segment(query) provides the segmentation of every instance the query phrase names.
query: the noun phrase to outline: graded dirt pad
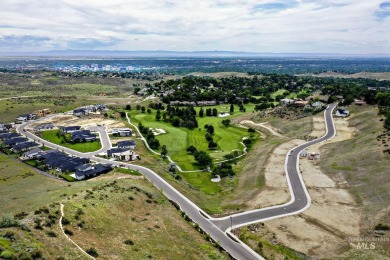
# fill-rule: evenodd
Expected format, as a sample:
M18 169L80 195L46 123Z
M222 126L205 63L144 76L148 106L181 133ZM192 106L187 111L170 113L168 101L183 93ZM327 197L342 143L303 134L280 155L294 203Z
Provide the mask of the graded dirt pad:
M114 128L120 128L125 127L124 123L116 120L110 119L106 119L99 117L84 117L80 118L72 115L60 115L40 121L39 124L50 123L52 123L57 126L81 126L81 128L84 128L90 126L103 125L107 126L108 130L109 131ZM31 124L32 128L33 127L37 125Z
M290 198L290 192L288 186L284 168L286 156L289 150L304 142L301 140L296 139L282 144L275 148L272 154L268 160L265 171L265 187L256 195L250 200L246 202L246 206L253 208L261 208L281 204L287 202Z
M309 209L299 215L272 220L265 223L265 225L271 232L275 233L279 242L289 247L313 257L326 258L339 256L350 248L349 244L346 240L350 237L355 237L359 236L361 212L357 207L351 195L345 190L340 188L338 185L339 180L333 180L321 172L317 160L310 160L304 158L300 160L300 167L305 184L311 197L311 205ZM336 137L328 142L337 142L351 138L355 130L348 127L348 120L335 118L335 124L337 131ZM325 128L322 121L314 118L314 130L311 136L321 136L321 132L325 133ZM308 152L318 152L323 143L308 148Z

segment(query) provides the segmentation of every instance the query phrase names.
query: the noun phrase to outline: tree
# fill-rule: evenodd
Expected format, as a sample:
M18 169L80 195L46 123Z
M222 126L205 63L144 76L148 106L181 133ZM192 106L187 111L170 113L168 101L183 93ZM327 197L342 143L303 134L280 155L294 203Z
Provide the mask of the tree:
M198 151L194 153L194 157L195 159L199 165L204 167L205 169L208 166L210 166L212 162L212 158L204 151Z
M211 134L210 133L206 133L205 136L206 140L209 142L213 140L213 138Z
M168 152L166 145L163 145L162 148L161 154L163 157L167 157L166 156Z
M228 127L229 126L231 121L229 120L231 119L224 119L226 120L222 120L222 124L226 127Z
M212 112L212 116L217 116L218 114L218 112L216 108L213 108Z
M168 113L164 112L162 117L164 121L167 119L167 114Z
M214 133L214 127L210 124L211 125L207 124L204 126L204 127L209 134L210 132L210 135L213 135Z
M212 112L211 108L207 108L206 111L206 116L212 116Z
M134 94L138 94L138 92L142 89L140 87L136 87L135 89L134 87Z
M197 150L196 147L195 147L192 145L190 146L186 149L186 151L192 153L190 154L194 154Z
M160 121L161 117L161 114L160 110L157 110L156 115L156 120L159 121Z
M199 115L199 117L203 117L204 116L204 112L203 108L200 108Z
M141 105L137 104L136 106L136 110L141 110Z
M230 106L230 113L232 114L234 111L234 106L232 103Z
M144 113L145 113L146 108L143 106L141 108L141 112Z
M215 143L212 139L208 144L208 148L211 149L216 149L217 147L217 143Z
M122 111L118 112L120 113L121 118L125 118L126 116L126 112Z
M126 105L125 109L127 110L131 110L131 105L127 104L129 105Z
M228 176L234 176L235 174L233 170L231 165L228 163L225 162L220 165L214 168L212 172L213 177L214 176L218 175L222 178Z
M150 108L148 108L147 111L148 114L151 114L152 112Z

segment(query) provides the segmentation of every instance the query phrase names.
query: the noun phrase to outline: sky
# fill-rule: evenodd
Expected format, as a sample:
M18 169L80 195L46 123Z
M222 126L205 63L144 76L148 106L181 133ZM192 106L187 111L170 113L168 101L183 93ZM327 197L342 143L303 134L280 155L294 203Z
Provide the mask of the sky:
M256 0L127 0L0 0L0 52L22 52L60 50L116 50L129 51L152 50L183 51L230 51L288 53L333 53L356 54L390 54L390 0Z

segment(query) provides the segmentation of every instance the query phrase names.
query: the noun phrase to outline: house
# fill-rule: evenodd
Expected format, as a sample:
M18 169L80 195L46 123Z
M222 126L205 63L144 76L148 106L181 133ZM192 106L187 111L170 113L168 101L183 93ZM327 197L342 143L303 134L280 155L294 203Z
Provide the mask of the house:
M345 117L349 116L349 111L347 110L341 109L337 109L336 114L334 114L338 117Z
M300 154L300 157L307 157L307 151L306 150L302 150Z
M282 106L287 106L294 103L294 100L293 99L285 98L283 99L282 99L279 101Z
M173 106L196 106L196 103L195 102L185 101L170 101L170 105Z
M18 153L29 150L38 146L40 145L32 141L28 141L28 142L19 143L12 146L11 150L16 153Z
M39 148L34 148L36 149L33 149L22 154L21 159L24 160L30 160L35 159L44 151Z
M3 144L6 147L10 147L20 143L27 142L28 140L27 138L23 137L14 137L16 138L12 138L4 141Z
M140 156L133 151L127 150L127 151L120 153L114 153L112 157L113 158L119 161L133 161L142 159L140 157Z
M117 142L117 147L120 148L125 148L134 149L136 148L136 144L134 140L128 140L124 141L121 141Z
M17 137L21 137L22 136L18 133L2 133L4 134L0 134L0 140L6 140Z
M128 136L132 136L132 130L128 128L122 128L118 129L112 129L112 135L115 136L119 136L123 137Z
M362 106L362 105L366 105L366 102L362 100L356 99L354 101L355 105Z
M35 131L39 131L50 130L54 129L55 125L51 123L46 124L40 125L34 128Z
M139 155L134 152L129 150L130 149L122 148L113 148L107 151L107 155L110 157L120 161L130 161L139 160L141 159Z
M96 140L97 138L95 134L91 133L91 131L87 130L80 130L72 133L72 142L92 142Z
M107 156L109 157L113 157L114 154L118 154L122 153L126 151L128 151L128 149L126 148L114 148L107 150Z
M37 156L37 159L43 161L44 164L50 169L55 169L61 172L73 172L77 169L76 168L87 163L89 163L89 159L85 158L72 157L55 150L51 150Z
M216 101L198 101L197 104L199 106L212 106L216 105Z
M36 118L36 114L23 114L25 115L21 115L17 118L15 119L19 122L25 122L31 120L35 120Z
M321 108L325 106L326 105L322 102L318 101L313 103L312 103L311 107L312 105L312 107Z
M40 117L45 117L47 115L51 114L52 112L51 110L46 108L47 109L42 109L37 111L37 115Z
M60 127L60 130L62 134L72 133L76 131L79 131L81 127L79 126L68 126L66 127Z
M308 103L309 102L304 100L298 99L294 101L293 105L297 107L305 107Z
M72 142L92 142L96 140L97 138L95 134L91 133L91 131L89 130L80 130L72 133L71 136Z
M89 114L86 109L82 108L78 108L78 109L73 110L73 115L79 117L85 116Z
M112 170L112 166L110 165L96 164L94 165L90 164L86 164L81 166L76 169L75 177L77 180L81 180L87 178L96 176L102 174L106 173Z

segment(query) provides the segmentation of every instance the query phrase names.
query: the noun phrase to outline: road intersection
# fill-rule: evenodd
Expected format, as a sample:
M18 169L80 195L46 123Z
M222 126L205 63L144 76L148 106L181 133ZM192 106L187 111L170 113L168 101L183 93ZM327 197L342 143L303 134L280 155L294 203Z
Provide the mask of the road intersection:
M251 224L290 215L297 214L307 209L310 205L310 198L299 170L299 157L301 151L317 143L324 142L334 137L336 132L332 116L336 104L331 104L324 112L325 122L327 131L323 137L308 142L291 149L286 157L285 166L285 170L291 194L291 200L286 204L260 209L252 210L220 218L213 218L211 217L152 170L142 166L113 161L95 156L96 154L111 148L111 143L107 134L98 131L102 142L102 147L99 151L92 153L82 153L51 143L36 136L25 129L30 123L30 121L18 126L16 130L32 140L45 145L45 146L60 150L71 155L90 159L97 162L130 169L137 170L156 186L169 199L176 203L192 220L233 257L237 259L264 259L242 242L230 232L232 229Z

